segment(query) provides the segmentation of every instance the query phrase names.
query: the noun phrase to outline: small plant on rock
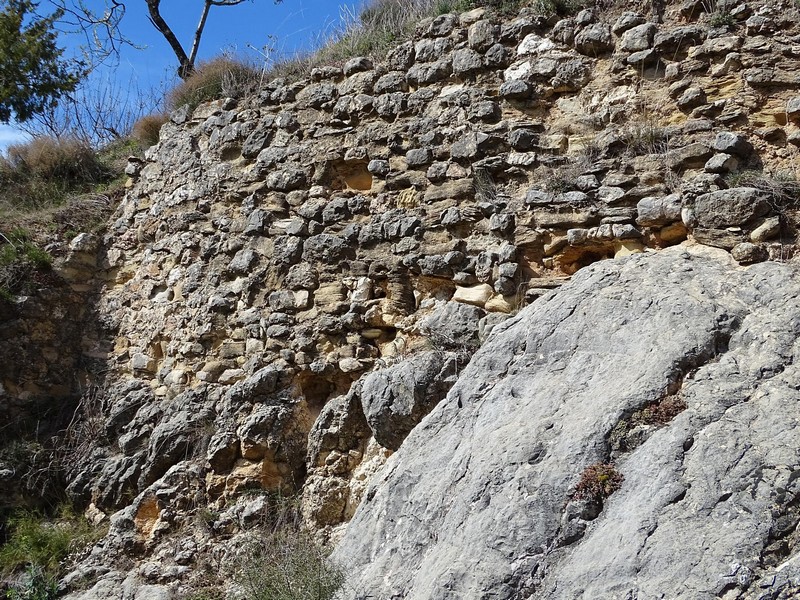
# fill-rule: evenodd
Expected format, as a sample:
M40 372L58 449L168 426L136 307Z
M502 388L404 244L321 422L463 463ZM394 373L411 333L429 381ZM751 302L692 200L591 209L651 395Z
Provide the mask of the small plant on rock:
M52 576L47 574L39 567L29 567L24 574L22 582L14 586L9 589L6 596L8 600L51 600L56 598L58 593L58 581Z
M302 527L297 501L280 497L273 500L275 513L256 539L244 548L236 579L246 600L332 600L345 584L345 573L341 566L331 561L326 550L315 541L310 533Z
M581 475L580 479L574 490L572 498L576 500L589 500L602 504L609 496L620 488L624 479L623 475L618 471L613 463L596 463L586 468Z

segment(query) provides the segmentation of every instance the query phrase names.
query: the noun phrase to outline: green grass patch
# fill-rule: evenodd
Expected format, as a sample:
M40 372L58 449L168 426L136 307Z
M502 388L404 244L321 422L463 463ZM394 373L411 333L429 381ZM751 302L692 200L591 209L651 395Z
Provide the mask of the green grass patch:
M31 569L47 577L56 578L63 574L70 555L81 551L89 545L99 540L105 533L104 528L98 528L87 521L84 517L77 515L70 509L62 508L57 518L51 519L39 513L30 511L20 511L10 517L7 524L10 532L7 542L0 549L0 569L4 574L8 575Z

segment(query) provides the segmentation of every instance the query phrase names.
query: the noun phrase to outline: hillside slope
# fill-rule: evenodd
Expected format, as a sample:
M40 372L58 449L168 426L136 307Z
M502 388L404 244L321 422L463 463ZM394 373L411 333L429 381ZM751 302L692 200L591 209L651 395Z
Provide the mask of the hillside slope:
M623 582L650 595L747 597L772 567L791 556L794 532L791 410L798 189L794 174L800 139L799 10L794 2L712 3L691 0L680 3L599 3L596 8L561 16L526 8L509 18L485 9L427 19L381 63L364 56L312 71L306 81L271 80L257 95L177 110L161 131L161 142L128 165L129 190L103 237L80 234L56 269L67 292L33 294L1 307L2 326L16 342L0 347L0 408L14 419L35 422L41 405L78 409L67 432L53 442L57 460L38 468L110 532L62 580L62 590L78 599L170 597L203 588L229 592L247 540L260 535L283 499L296 496L303 523L352 567L354 597L627 597ZM613 459L623 480L618 491L615 471L599 472L605 502L568 501L585 468ZM1 507L14 505L33 478L0 453ZM674 550L691 532L709 532L702 553ZM730 425L733 412L754 427Z

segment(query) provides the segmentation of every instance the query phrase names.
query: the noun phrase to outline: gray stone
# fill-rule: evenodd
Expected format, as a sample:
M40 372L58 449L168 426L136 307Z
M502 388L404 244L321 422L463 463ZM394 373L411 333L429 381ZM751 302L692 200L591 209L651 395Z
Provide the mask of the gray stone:
M499 91L500 97L513 100L521 100L529 98L532 94L534 89L532 85L525 81L516 79L515 79L504 82L501 86Z
M698 227L702 228L717 229L740 226L744 225L753 219L767 214L771 208L763 191L753 188L746 188L742 187L716 191L701 195L686 205L693 213Z
M432 161L432 153L430 149L426 148L421 148L419 149L415 149L409 150L406 154L406 161L409 167L420 167L426 165Z
M406 79L405 72L396 71L392 71L381 76L375 83L373 87L373 90L376 95L395 92L404 92L408 91L408 85Z
M374 105L376 112L382 117L388 119L393 119L406 110L407 102L407 94L400 92L395 92L381 95L375 98Z
M786 107L786 111L789 118L796 120L800 117L800 96L794 96L787 101Z
M591 77L593 69L591 63L587 60L579 58L576 58L559 61L556 73L550 82L554 92L559 93L568 93L580 91L589 81Z
M475 348L477 344L476 332L479 320L485 315L484 311L476 307L457 302L446 302L438 304L436 308L432 313L421 320L419 327L421 333L430 338L437 347L450 351L458 351L467 348Z
M452 72L452 61L449 57L432 63L422 64L416 64L409 69L407 73L407 77L408 81L416 85L426 85L439 82L448 78Z
M380 598L402 597L408 600L492 597L501 600L516 598L657 598L664 595L681 600L718 596L726 589L745 599L751 581L777 582L782 569L796 561L796 553L767 566L758 560L780 534L778 521L796 492L794 457L800 451L798 369L790 360L797 335L798 306L786 299L800 296L795 267L766 262L741 270L725 253L696 247L597 263L583 270L557 292L539 300L496 328L443 401L411 432L380 476L373 479L333 558L346 561L351 575L348 590L366 590ZM619 489L599 503L575 503L574 490L588 466L607 461L610 431L625 425L633 412L663 399L668 394L678 395L688 407L662 425L652 426L637 446L616 458L616 468L623 478ZM344 598L357 598L357 591L345 591Z
M743 242L738 244L731 249L731 254L734 259L741 264L752 264L757 262L761 262L769 258L769 253L765 248L759 245L748 242Z
M398 71L405 71L413 65L415 54L414 45L412 41L407 41L393 48L387 55L386 61L389 68Z
M660 58L657 52L651 49L635 52L629 55L625 60L626 63L635 67L642 67L653 66L659 63Z
M581 30L576 36L574 41L575 47L580 53L591 56L597 56L613 50L614 44L608 25L597 23L588 26Z
M408 434L420 421L447 393L456 380L459 365L468 359L455 353L431 351L419 353L394 366L368 374L364 379L361 391L361 398L364 415L377 442L388 449L397 450Z
M704 167L704 170L709 173L717 173L722 174L737 170L739 164L737 158L729 154L720 153L713 156L707 161Z
M631 52L637 52L646 50L652 47L653 43L653 39L657 28L655 24L651 23L646 23L632 27L625 31L622 36L619 46L622 51Z
M428 37L439 37L448 36L458 24L458 17L453 14L444 14L435 18L430 24L425 32Z
M452 48L452 42L448 39L421 39L415 43L415 61L418 63L426 63L440 60L444 54L448 53Z
M307 183L307 176L303 169L295 167L287 167L280 170L271 172L267 177L266 182L267 186L271 189L284 192L304 188Z
M485 52L498 41L500 29L499 26L487 20L480 20L470 26L468 30L468 43L470 48L479 52Z
M303 259L308 262L321 262L327 264L331 264L350 256L354 255L354 249L341 237L331 234L322 233L318 235L312 236L306 239L303 245Z
M683 94L675 101L678 107L683 110L688 110L696 107L705 104L707 100L705 92L703 89L695 86L691 86L684 91Z
M513 213L498 213L491 215L489 222L489 227L491 231L505 235L513 232L515 225L515 218Z
M666 57L674 56L682 52L686 52L693 47L699 45L704 41L706 33L706 28L693 25L681 26L658 31L655 35L653 41L653 49L660 54Z
M750 233L750 240L754 242L764 242L775 238L780 235L781 229L781 221L779 216L776 216L767 218Z
M737 245L746 241L746 237L742 231L733 231L730 229L705 228L698 227L691 229L692 236L696 242L712 247L730 250Z
M696 142L675 150L670 151L666 157L667 163L670 168L676 170L698 168L704 167L705 163L713 156L713 152L707 145L700 142Z
M373 69L374 66L372 60L368 57L355 57L350 59L344 64L343 71L345 75L349 76L359 72L369 71Z
M575 184L578 189L583 192L588 192L595 189L599 188L600 184L597 177L592 174L587 175L582 175L576 178Z
M472 49L468 48L463 48L455 51L452 56L452 72L456 75L466 75L483 69L483 58L479 53Z
M744 135L729 131L725 131L717 134L712 146L714 150L725 153L735 155L739 157L745 158L753 152L753 146L749 143Z
M669 194L671 195L660 197L646 197L641 199L637 204L637 217L636 221L639 225L647 227L658 227L681 220L681 209L682 203L680 194Z
M248 248L246 248L238 251L230 262L227 267L227 271L232 274L244 274L249 272L251 267L256 260L256 255L254 251Z
M384 177L388 174L390 170L390 166L388 160L374 159L369 162L367 166L368 170L371 174L380 176Z
M626 11L619 16L612 26L612 30L615 35L621 35L626 31L634 27L644 24L646 20L644 16L636 12Z
M489 140L489 136L481 132L474 132L466 135L454 143L451 148L451 156L456 159L474 159L480 157L482 153L481 149L485 143Z

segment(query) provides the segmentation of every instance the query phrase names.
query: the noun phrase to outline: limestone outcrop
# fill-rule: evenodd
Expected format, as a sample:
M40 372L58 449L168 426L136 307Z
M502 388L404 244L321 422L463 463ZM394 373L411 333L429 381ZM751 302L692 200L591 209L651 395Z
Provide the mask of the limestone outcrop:
M800 196L791 176L800 146L799 7L788 0L730 4L689 0L631 6L609 1L561 18L527 6L511 17L484 8L425 20L381 61L359 56L340 66L317 67L300 80L275 79L254 94L178 109L162 129L160 142L128 165L128 191L102 235L80 234L63 251L54 271L59 285L0 306L0 332L14 341L0 348L0 415L36 423L38 406L60 407L69 431L55 442L67 494L111 530L62 582L63 591L88 600L111 597L114 589L166 598L189 592L216 576L226 584L241 542L274 508L274 497L297 496L304 521L322 542L341 543L337 555L353 566L355 597L477 598L679 596L758 597L756 591L789 595L794 528L791 391L794 279ZM27 471L11 468L10 443L0 440L0 480L16 499ZM687 538L689 531L708 533L701 557ZM722 522L737 524L726 538Z
M800 280L796 266L769 262L742 269L725 253L693 247L597 264L580 271L569 284L529 306L494 330L445 399L416 428L371 483L335 554L353 573L347 598L453 599L458 598L791 598L800 592L795 528L797 524L798 374L793 359L800 330ZM613 461L622 481L619 489L602 499L576 499L576 490L589 467ZM678 410L660 410L668 401Z

